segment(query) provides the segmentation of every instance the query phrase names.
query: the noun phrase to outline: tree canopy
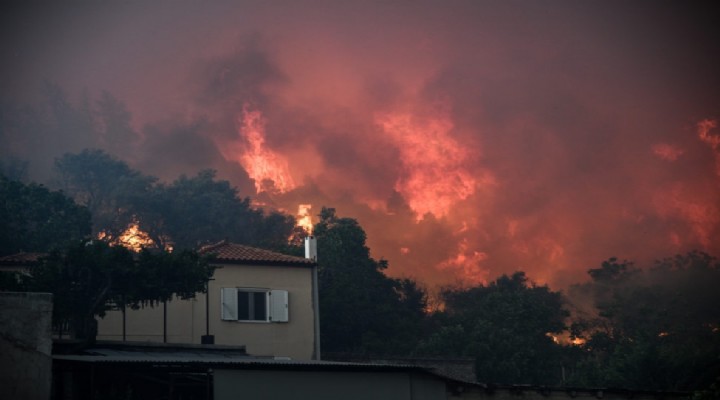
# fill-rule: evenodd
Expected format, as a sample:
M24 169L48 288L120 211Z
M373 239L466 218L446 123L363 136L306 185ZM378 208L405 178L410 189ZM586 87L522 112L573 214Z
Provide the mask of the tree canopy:
M157 247L162 248L195 249L204 244L226 239L240 243L274 249L287 247L288 238L295 233L295 217L274 211L267 212L252 207L248 197L242 198L237 191L227 180L217 180L215 170L204 170L191 177L183 175L171 183L163 183L132 169L124 162L113 157L101 150L86 149L77 154L66 154L55 162L61 187L80 204L87 206L92 215L94 233L117 239L131 224L137 223L141 230L148 233Z
M207 280L212 276L212 269L206 260L194 252L186 251L169 253L144 250L137 256L124 246L111 246L101 240L77 242L64 249L56 249L40 260L39 264L31 268L30 275L22 276L21 287L27 290L54 293L53 321L56 328L69 325L77 337L93 341L96 334L95 316L103 317L109 309L128 306L133 308L169 300L175 295L182 298L191 298L205 290Z
M55 161L55 168L58 174L58 183L63 190L75 199L77 203L86 206L92 214L93 228L94 234L104 232L112 236L118 236L133 220L133 215L139 211L150 194L157 179L142 174L132 169L124 162L113 157L101 150L93 149L86 149L77 154L66 154Z
M509 276L505 275L488 284L469 288L447 289L441 294L446 308L434 316L438 321L436 330L419 346L422 353L441 356L470 357L476 359L476 373L480 381L493 383L559 384L561 380L561 366L558 348L551 336L565 331L565 321L568 316L561 293L552 291L546 286L537 286L531 283L522 271Z
M426 297L425 291L412 280L387 278L381 271L387 267L387 261L372 259L366 243L366 234L355 219L338 217L333 208L323 208L320 214L320 221L314 228L319 250L319 287L322 343L325 352L364 354L406 354L411 352L422 330Z
M660 260L651 268L641 269L626 261L622 263L613 258L603 262L600 268L589 270L592 282L573 288L591 293L598 312L594 317L576 320L573 332L587 341L583 346L586 356L579 361L577 372L572 381L576 383L642 389L673 390L689 390L709 387L720 375L720 312L717 307L720 302L720 263L713 257L701 252L690 253Z
M24 183L12 180L0 175L0 226L0 255L6 255L21 252L44 252L64 245L70 241L77 241L90 234L91 217L87 208L76 204L61 192L51 191L41 185Z

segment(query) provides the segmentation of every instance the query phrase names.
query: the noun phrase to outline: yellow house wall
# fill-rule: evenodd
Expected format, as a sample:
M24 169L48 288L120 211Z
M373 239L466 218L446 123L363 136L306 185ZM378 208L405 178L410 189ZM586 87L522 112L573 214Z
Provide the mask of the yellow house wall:
M287 357L298 360L312 360L315 342L312 276L312 268L306 267L226 265L215 270L214 276L209 285L208 296L200 294L194 299L187 300L175 299L167 303L167 343L199 343L206 332L206 298L209 298L209 316L210 334L215 336L215 345L244 345L249 355ZM289 323L222 321L220 309L220 290L224 287L259 288L288 291L289 302ZM126 341L163 342L163 308L160 304L155 306L126 312ZM114 310L98 321L98 340L122 340L122 313Z

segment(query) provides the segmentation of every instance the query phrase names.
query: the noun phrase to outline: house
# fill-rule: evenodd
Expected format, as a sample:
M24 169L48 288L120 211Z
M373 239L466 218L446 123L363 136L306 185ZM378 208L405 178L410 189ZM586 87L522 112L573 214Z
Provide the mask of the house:
M208 283L207 293L188 300L176 299L166 303L137 310L112 311L98 321L98 340L139 341L184 344L210 344L236 346L244 346L249 355L302 360L318 359L320 354L317 285L317 263L311 258L303 258L223 241L200 249L200 253L214 256L215 273ZM306 254L310 257L314 256L314 237L306 241Z

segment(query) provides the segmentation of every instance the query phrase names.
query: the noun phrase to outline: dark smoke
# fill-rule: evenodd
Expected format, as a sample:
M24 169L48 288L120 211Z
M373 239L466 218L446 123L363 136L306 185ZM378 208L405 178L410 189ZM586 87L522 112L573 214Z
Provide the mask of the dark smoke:
M586 269L611 256L644 261L694 249L720 254L720 147L699 138L698 123L720 119L720 55L717 51L717 10L709 4L653 1L585 3L490 2L342 4L315 1L258 3L57 3L48 1L4 4L0 16L0 130L0 156L5 166L29 160L28 179L50 181L53 158L88 147L102 147L144 172L166 180L212 167L246 194L294 214L298 204L312 203L315 215L323 204L337 208L339 215L356 217L367 231L374 256L390 259L389 274L414 276L431 283L473 282L525 269L531 279L561 286L584 278ZM468 155L452 165L478 181L472 194L456 199L447 211L418 220L398 182L410 182L415 164L406 160L409 145L383 129L378 121L388 115L411 115L416 130L445 117L453 126L437 140L451 140ZM227 151L240 145L239 120L246 105L263 112L266 146L286 160L297 188L284 194L257 194L250 176ZM718 127L710 130L711 137L720 137Z

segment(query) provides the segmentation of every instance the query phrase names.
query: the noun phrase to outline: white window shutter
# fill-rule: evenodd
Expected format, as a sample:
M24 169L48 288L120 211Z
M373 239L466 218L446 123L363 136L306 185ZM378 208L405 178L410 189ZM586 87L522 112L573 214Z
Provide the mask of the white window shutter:
M238 299L237 288L221 288L221 316L222 320L238 320Z
M270 321L275 322L288 322L289 318L288 305L288 292L284 290L272 290L269 292L270 304Z

